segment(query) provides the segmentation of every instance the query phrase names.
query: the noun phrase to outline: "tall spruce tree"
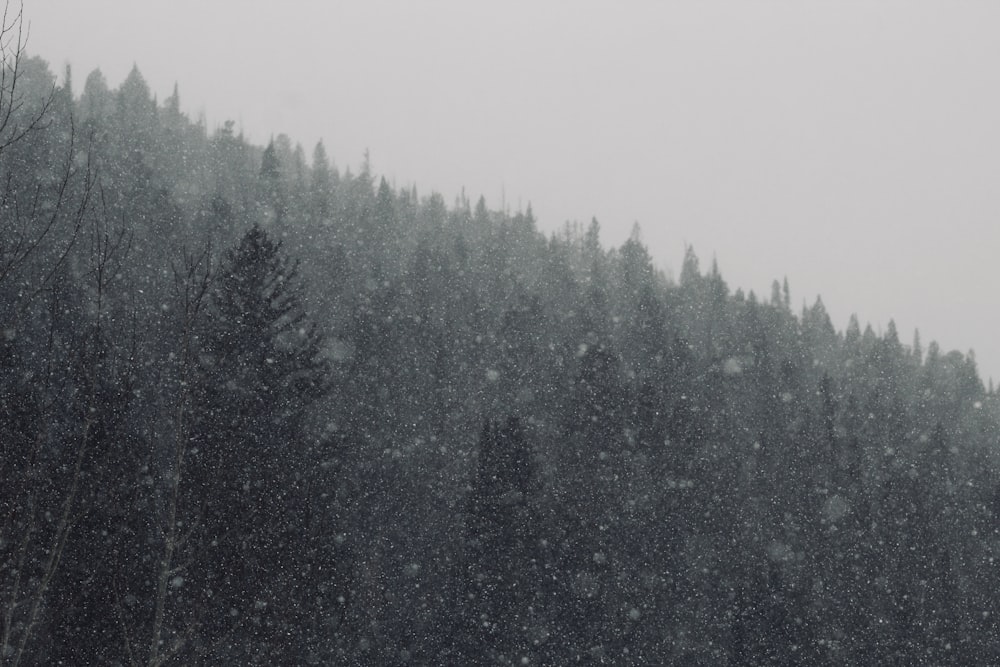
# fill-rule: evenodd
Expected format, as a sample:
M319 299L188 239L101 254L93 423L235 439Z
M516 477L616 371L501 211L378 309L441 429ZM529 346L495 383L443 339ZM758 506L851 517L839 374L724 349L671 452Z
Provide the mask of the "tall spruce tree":
M188 513L198 517L191 572L192 612L201 620L201 657L220 662L238 661L251 655L287 659L296 637L295 617L304 605L296 577L306 569L307 504L302 481L310 470L315 444L309 440L305 419L309 408L329 391L330 368L322 353L323 339L314 324L309 322L300 299L295 266L282 256L279 245L257 226L249 230L236 248L230 251L217 277L203 332L194 397L195 410L189 475L192 485Z
M533 467L530 449L518 419L510 417L502 427L490 421L486 422L479 441L478 467L468 509L466 535L465 632L459 633L460 657L473 663L487 654L495 664L535 664L540 642L538 618L542 559L539 550L538 521L534 514L531 496Z

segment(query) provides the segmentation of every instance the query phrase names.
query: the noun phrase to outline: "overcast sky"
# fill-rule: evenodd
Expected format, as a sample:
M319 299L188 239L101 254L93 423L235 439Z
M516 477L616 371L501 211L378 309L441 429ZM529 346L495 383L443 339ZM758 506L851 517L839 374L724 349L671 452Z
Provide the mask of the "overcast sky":
M321 137L338 167L358 167L367 148L375 173L423 192L440 191L450 203L463 188L473 200L483 193L492 207L531 205L543 231L597 216L606 244L619 245L637 221L658 265L677 274L685 243L692 243L707 268L714 254L729 285L769 296L771 280L787 275L796 307L821 295L839 330L853 311L880 331L894 317L906 344L918 326L925 344L935 338L945 350L975 348L982 375L1000 379L1000 302L994 289L1000 228L1000 2L747 2L489 2L447 1L399 2L25 0L32 53L46 58L57 72L71 62L77 91L95 66L117 87L135 63L161 101L179 84L183 110L193 117L203 113L212 129L231 117L257 144L282 131L310 150Z

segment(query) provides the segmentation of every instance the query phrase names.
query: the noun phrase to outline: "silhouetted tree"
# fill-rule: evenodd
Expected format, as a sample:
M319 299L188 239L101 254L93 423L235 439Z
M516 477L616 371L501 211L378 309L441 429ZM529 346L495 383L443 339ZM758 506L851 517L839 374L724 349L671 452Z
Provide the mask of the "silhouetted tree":
M309 407L328 392L330 368L323 355L323 339L302 306L295 267L261 228L254 226L227 256L215 279L200 343L193 390L194 411L188 472L189 485L186 508L195 540L185 584L192 614L198 615L201 634L196 650L204 659L231 660L241 655L292 655L297 631L293 623L306 601L296 581L304 552L303 502L302 478L315 463L315 438L310 436L306 423Z

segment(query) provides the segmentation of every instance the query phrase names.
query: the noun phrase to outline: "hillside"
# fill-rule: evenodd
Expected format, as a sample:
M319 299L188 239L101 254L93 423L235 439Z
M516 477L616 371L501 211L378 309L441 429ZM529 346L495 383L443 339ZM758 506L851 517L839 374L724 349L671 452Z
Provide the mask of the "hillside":
M178 91L160 103L136 69L115 89L95 70L77 91L69 69L61 86L44 61L22 55L0 88L0 310L4 334L0 339L0 596L3 664L993 664L1000 662L998 542L1000 404L968 355L902 341L893 324L881 335L855 321L836 331L821 302L794 313L787 282L765 298L729 288L716 265L705 271L691 248L675 283L654 267L638 232L619 248L604 248L597 220L546 237L531 214L392 187L368 166L339 169L320 143L308 153L282 134L265 146L250 145L231 123L210 130L182 113Z

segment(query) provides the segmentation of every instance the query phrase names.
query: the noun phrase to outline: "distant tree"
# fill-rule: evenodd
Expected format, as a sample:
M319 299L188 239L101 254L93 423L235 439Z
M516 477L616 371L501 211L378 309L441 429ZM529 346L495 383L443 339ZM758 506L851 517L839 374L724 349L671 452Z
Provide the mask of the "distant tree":
M618 299L621 314L619 324L620 338L626 340L622 347L628 364L634 373L643 374L657 355L663 353L668 334L665 307L657 280L657 275L647 249L640 241L638 226L635 226L632 234L620 250L620 270L623 290Z
M309 185L309 200L307 204L309 216L312 228L317 230L334 225L333 214L333 197L334 189L339 178L336 171L331 164L322 141L319 141L314 148L312 160L311 181Z
M379 266L383 266L388 263L391 258L391 254L398 241L394 235L397 218L393 193L388 183L383 176L380 180L376 196L371 223L372 227L370 231L371 240L370 244L373 255L373 261Z
M79 101L79 112L81 121L85 129L97 132L103 130L110 120L109 115L113 106L113 98L104 75L98 68L89 73L85 81ZM97 139L104 139L98 135Z
M693 247L689 245L686 248L680 276L680 286L685 286L694 285L701 277L698 258Z
M117 91L116 98L116 123L120 133L118 138L125 141L125 146L130 150L148 151L157 119L155 105L149 87L136 65L132 69Z
M283 167L273 139L264 150L261 158L259 192L262 222L274 229L280 236L288 232L284 228L288 211L287 195L282 172Z
M209 141L208 152L208 173L214 184L214 192L229 202L236 217L240 219L255 219L259 217L261 203L257 191L261 184L260 168L255 163L252 147L247 144L242 133L236 133L235 121L227 120L214 133ZM236 242L237 238L225 238L226 243Z

